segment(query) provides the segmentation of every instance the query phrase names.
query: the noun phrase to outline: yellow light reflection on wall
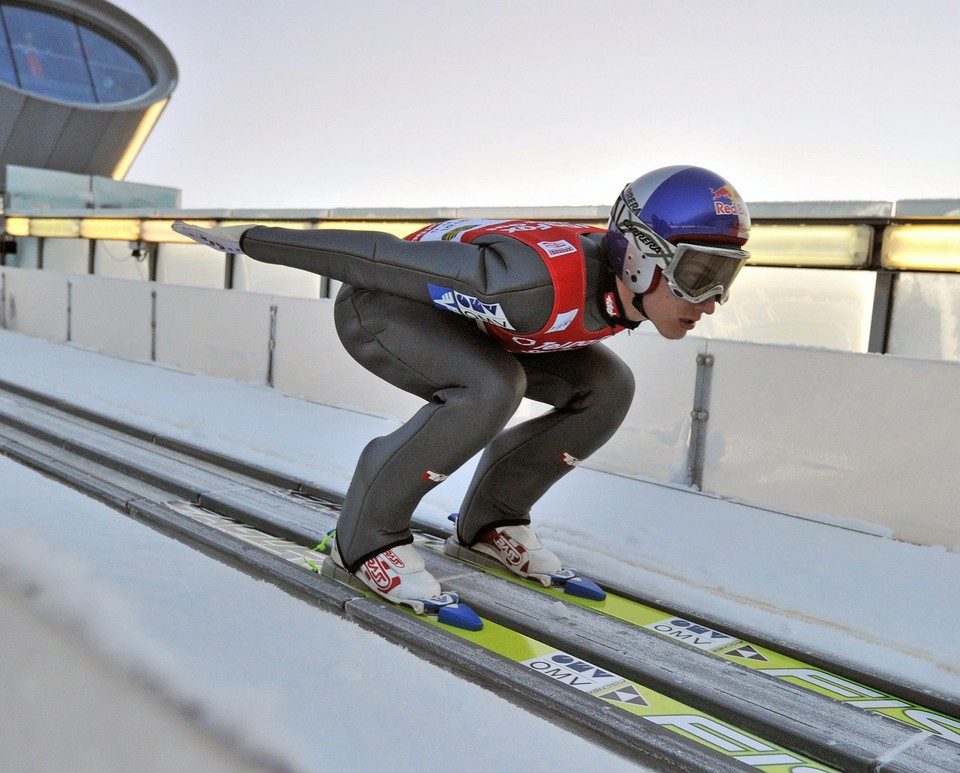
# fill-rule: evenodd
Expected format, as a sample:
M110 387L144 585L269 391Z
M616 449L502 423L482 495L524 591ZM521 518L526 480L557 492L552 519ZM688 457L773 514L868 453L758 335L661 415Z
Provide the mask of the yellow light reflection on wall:
M17 237L25 237L31 235L29 230L30 224L29 218L23 217L7 217L4 222L4 234Z
M167 104L169 100L165 99L152 105L146 110L131 139L118 162L111 175L113 180L123 180L132 165L153 128Z
M138 241L140 237L140 219L85 218L80 221L80 234L83 238L92 239L117 240Z
M885 268L896 269L936 271L960 271L960 225L918 225L905 224L889 226L885 229L881 254L881 263Z
M259 225L297 230L307 230L315 227L314 223L310 221L303 221L263 220L252 219L248 220L224 220L219 222L217 226L228 227L238 225Z
M172 230L172 224L177 221L173 219L162 219L160 220L142 220L140 240L147 242L174 243L191 244L196 242ZM216 221L212 220L185 219L185 221L203 228L210 228L216 226Z
M80 220L76 218L29 218L29 225L30 236L56 238L80 238Z
M754 224L746 248L752 254L748 264L761 265L853 268L865 266L870 260L873 230L867 225L796 225Z
M433 221L348 221L333 220L320 223L318 229L335 229L385 232L401 238L405 237L430 224Z

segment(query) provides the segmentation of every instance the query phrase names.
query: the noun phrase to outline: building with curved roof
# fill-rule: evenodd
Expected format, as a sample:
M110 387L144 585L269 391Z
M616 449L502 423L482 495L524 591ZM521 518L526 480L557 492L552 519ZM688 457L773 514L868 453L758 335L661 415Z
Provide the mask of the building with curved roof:
M171 53L158 37L136 19L105 0L0 0L0 173L7 164L123 179L176 87L179 72Z

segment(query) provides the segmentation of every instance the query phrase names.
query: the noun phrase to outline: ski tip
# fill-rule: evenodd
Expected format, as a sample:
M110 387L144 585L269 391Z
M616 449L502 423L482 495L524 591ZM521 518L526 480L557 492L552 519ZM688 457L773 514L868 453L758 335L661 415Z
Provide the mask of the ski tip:
M471 607L461 603L456 603L443 606L439 609L437 619L440 623L454 627L464 629L470 631L480 631L483 627L483 621Z
M566 581L563 587L565 592L569 595L596 601L603 601L606 597L606 592L591 580L582 576L576 576Z

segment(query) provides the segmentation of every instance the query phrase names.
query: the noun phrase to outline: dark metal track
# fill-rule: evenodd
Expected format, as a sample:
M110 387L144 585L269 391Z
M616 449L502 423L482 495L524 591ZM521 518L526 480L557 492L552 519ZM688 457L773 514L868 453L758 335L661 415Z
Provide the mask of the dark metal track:
M333 522L308 504L278 493L278 489L332 497L288 477L139 429L1 382L7 398L0 394L0 451L245 570L266 578L321 607L346 616L475 681L498 686L498 692L630 758L672 770L710 771L744 769L744 765L631 715L610 711L590 696L557 683L435 627L425 625L385 604L298 568L177 513L172 502L188 501L306 546L319 541ZM883 716L873 714L682 645L634 626L571 604L558 621L552 598L433 553L424 557L445 588L460 593L483 617L567 651L797 752L844 771L960 771L960 746Z

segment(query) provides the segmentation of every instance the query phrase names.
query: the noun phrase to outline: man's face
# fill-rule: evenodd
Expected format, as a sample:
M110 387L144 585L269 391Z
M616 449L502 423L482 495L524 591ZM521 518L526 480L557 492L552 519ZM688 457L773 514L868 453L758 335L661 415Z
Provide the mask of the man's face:
M673 340L681 339L689 332L693 330L696 324L704 314L709 315L715 311L717 300L715 296L695 304L675 296L666 282L661 280L654 289L643 296L643 304L646 315L663 337Z

